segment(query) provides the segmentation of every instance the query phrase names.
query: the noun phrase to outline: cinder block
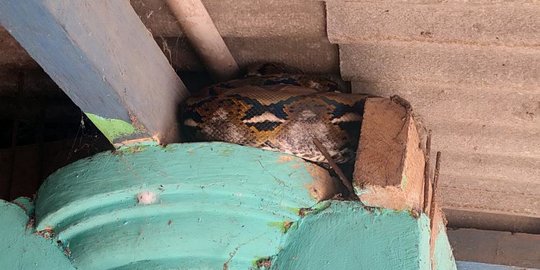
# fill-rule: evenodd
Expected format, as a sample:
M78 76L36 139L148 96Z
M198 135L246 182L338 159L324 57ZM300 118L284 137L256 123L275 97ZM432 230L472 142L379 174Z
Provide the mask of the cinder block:
M419 42L406 42L384 41L373 42L369 41L350 45L340 45L340 63L342 76L345 80L378 82L385 81L402 81L465 84L480 86L485 85L496 86L500 88L529 86L536 87L540 84L540 48L509 47L495 46L480 46L453 44L446 44Z
M385 1L381 2L345 2L329 1L327 5L327 13L328 35L331 42L349 44L369 40L385 40L418 41L484 45L527 46L540 46L540 5L530 3L523 3L519 1L500 3L496 4L491 1L481 4L476 4L460 1L452 1L433 4L415 4ZM424 1L428 2L439 2L437 1Z
M324 3L319 1L294 0L296 1L270 0L203 0L204 4L222 36L227 37L292 37L297 38L312 37L326 37L326 24ZM131 4L151 33L156 37L166 37L181 36L182 32L180 27L165 1L159 0L131 0Z

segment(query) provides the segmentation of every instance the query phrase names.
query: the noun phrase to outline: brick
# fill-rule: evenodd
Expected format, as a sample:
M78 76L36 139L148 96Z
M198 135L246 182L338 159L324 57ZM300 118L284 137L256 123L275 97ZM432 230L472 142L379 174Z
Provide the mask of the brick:
M540 46L540 6L532 3L493 3L475 4L453 1L436 4L417 4L389 2L340 2L332 1L327 3L327 12L328 36L331 42L349 44L369 40L390 40L440 42L479 45L532 46Z
M326 37L326 30L324 2L300 0L292 1L272 0L268 1L262 0L204 0L204 4L222 36L227 37L292 37L296 38L315 37ZM131 0L131 4L151 33L156 37L173 37L182 35L181 29L165 2L161 0Z
M540 49L518 47L480 46L418 42L409 42L382 41L378 42L364 42L351 45L340 45L340 63L342 77L346 80L375 82L388 81L421 82L464 84L478 86L491 85L499 88L512 87L537 87L540 83Z

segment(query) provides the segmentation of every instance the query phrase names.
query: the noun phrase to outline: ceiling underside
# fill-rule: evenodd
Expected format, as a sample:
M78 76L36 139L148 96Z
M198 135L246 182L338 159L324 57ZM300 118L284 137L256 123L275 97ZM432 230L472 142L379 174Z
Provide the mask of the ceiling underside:
M540 33L540 6L518 1L495 4L479 0L469 5L455 1L442 2L433 0L402 2L383 1L321 2L317 1L205 0L205 5L236 60L242 66L252 62L267 61L281 62L300 68L309 73L334 73L351 82L352 92L365 92L387 96L397 94L410 101L417 115L433 133L433 149L443 151L439 194L451 222L458 226L479 226L484 228L521 230L538 232L540 228ZM203 67L184 38L179 26L163 0L131 0L132 5L174 67L180 71L202 71ZM37 65L4 30L0 30L0 69L37 69ZM0 84L3 92L16 88L8 75Z

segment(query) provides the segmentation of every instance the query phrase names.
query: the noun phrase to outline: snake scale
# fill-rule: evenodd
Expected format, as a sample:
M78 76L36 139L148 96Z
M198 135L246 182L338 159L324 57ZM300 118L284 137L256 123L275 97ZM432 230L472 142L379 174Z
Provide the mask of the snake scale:
M342 93L336 83L329 79L301 74L295 70L291 71L274 64L267 64L258 68L256 72L248 73L244 78L221 83L205 88L200 95L189 98L184 106L183 121L184 138L188 141L221 141L292 154L310 161L323 164L327 162L313 142L314 137L319 140L338 164L353 161L357 147L366 95Z

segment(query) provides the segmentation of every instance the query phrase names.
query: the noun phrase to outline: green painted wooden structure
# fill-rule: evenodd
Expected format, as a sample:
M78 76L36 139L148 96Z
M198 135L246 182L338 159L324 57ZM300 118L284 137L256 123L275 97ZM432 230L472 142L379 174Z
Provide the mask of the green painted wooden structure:
M0 260L7 269L144 269L430 269L429 220L423 215L416 217L405 211L365 208L360 202L318 201L332 196L323 187L332 185L326 171L298 158L280 153L223 143L195 143L191 144L175 144L164 147L153 144L139 144L104 153L70 164L50 176L39 190L35 204L35 225L26 227L34 207L23 200L13 203L2 202L0 229L10 236L0 241ZM455 269L455 263L446 237L438 237L435 253L438 269Z

